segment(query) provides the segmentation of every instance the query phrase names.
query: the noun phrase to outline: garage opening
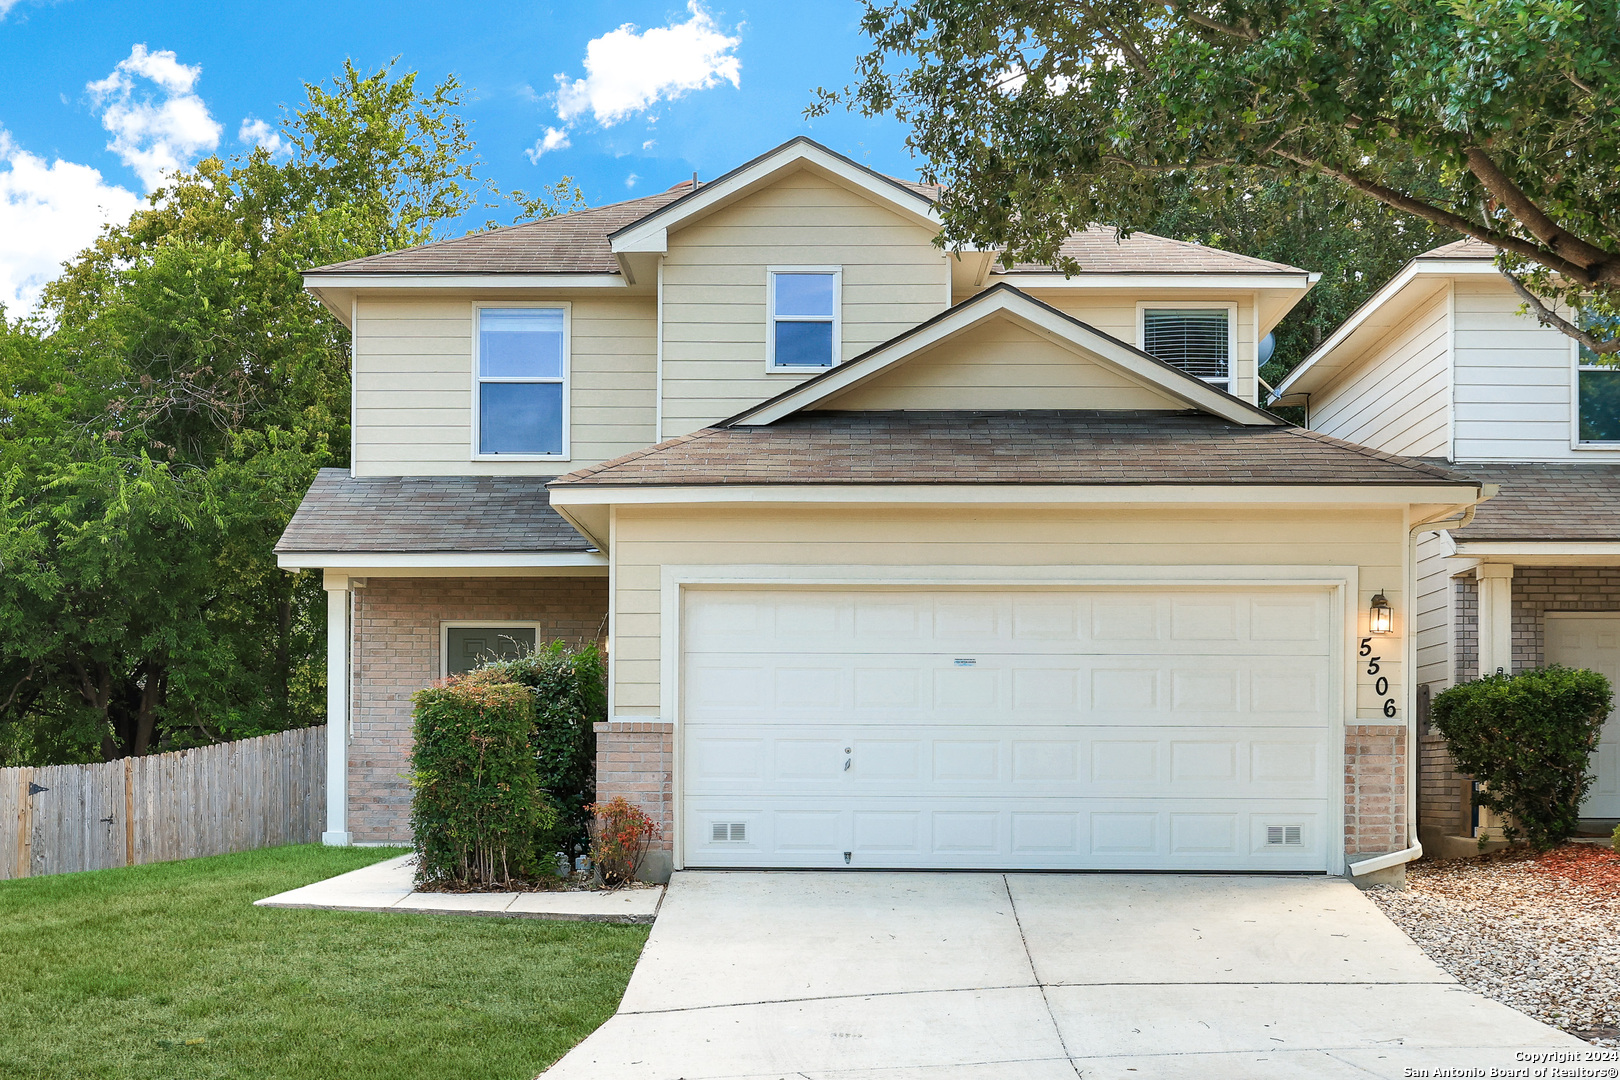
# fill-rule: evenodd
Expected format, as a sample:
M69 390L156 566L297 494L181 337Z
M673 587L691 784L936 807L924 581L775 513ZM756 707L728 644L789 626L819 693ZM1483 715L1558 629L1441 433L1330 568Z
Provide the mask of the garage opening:
M1333 823L1330 800L1344 751L1335 742L1342 692L1329 589L1247 588L1089 588L1068 590L688 589L683 598L680 736L684 862L694 867L1263 870L1326 870Z

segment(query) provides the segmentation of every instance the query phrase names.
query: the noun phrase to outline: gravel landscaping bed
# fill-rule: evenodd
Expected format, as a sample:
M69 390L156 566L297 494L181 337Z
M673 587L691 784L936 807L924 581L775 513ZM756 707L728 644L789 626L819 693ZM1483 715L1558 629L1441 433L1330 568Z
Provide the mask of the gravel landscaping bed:
M1406 891L1375 887L1367 895L1441 967L1471 989L1574 1034L1605 1046L1620 1046L1620 854L1601 846L1570 844L1540 856L1514 849L1476 858L1417 863L1408 867Z

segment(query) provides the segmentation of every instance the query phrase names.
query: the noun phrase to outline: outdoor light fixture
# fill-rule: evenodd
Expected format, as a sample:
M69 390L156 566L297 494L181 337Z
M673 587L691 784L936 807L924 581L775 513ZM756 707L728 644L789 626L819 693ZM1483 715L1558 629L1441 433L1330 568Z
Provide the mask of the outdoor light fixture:
M1369 611L1369 624L1370 632L1374 634L1386 634L1391 631L1392 619L1392 611L1386 596L1380 591L1372 599Z

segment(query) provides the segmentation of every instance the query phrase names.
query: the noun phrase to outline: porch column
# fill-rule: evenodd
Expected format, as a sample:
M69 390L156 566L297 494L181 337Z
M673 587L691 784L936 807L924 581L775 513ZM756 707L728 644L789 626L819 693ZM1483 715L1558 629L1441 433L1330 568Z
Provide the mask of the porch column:
M1514 565L1506 563L1481 563L1476 570L1478 589L1478 641L1479 673L1481 677L1495 673L1498 669L1511 674L1513 670L1511 589Z
M322 837L322 843L332 846L348 846L352 839L347 827L347 751L349 731L350 647L350 581L348 577L327 572L324 582L327 596L327 732L326 827Z

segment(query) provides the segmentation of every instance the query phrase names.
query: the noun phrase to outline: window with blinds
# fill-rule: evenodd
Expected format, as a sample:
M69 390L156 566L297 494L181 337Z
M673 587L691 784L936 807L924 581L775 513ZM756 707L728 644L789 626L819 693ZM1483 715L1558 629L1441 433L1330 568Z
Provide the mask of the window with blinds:
M1225 388L1230 378L1231 349L1230 345L1229 310L1224 308L1167 309L1146 309L1143 314L1143 349L1152 355L1195 376Z

